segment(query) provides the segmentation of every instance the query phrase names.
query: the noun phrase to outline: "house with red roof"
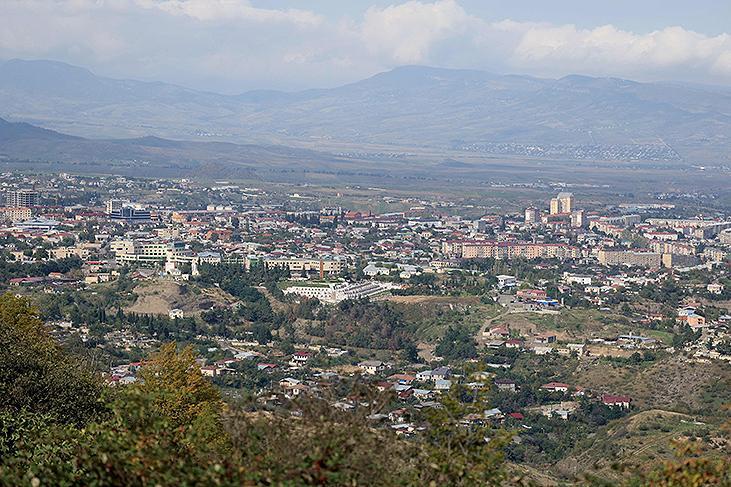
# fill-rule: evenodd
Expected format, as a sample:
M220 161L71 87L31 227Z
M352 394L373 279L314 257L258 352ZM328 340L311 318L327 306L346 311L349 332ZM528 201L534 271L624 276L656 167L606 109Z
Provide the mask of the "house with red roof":
M610 407L618 407L624 409L629 409L631 404L631 398L626 395L618 395L602 394L601 399L602 403Z

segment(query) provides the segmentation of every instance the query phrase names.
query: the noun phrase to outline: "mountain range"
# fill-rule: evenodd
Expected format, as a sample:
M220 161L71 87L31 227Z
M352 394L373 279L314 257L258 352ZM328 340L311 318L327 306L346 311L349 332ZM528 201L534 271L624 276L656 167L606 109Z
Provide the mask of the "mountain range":
M396 152L414 150L464 151L520 157L546 157L567 160L659 160L726 164L731 158L731 89L722 87L636 82L621 79L578 76L551 79L415 66L402 67L341 87L290 93L264 90L228 95L199 91L164 83L113 79L95 75L86 69L52 61L9 60L0 65L0 116L79 136L97 138L134 138L150 136L187 140L286 145L326 151L388 150Z
M312 167L323 169L336 160L333 156L306 149L283 146L171 140L153 136L113 139L92 139L69 135L22 122L11 122L0 118L0 164L10 164L9 168L19 167L46 171L55 169L67 171L130 175L153 177L169 176L182 177L254 177L255 172L273 168L279 170L287 165L298 164L302 170Z

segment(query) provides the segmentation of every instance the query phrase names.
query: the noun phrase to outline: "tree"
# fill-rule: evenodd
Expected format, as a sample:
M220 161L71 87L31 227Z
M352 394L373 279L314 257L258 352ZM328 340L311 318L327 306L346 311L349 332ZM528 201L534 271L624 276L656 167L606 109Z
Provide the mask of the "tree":
M27 299L6 294L0 297L0 399L0 410L15 412L29 409L51 416L64 423L82 424L102 413L104 408L98 401L101 390L101 381L89 364L85 364L78 358L66 354L48 333L37 311Z
M444 336L435 349L435 354L448 360L458 360L462 359L473 358L477 356L477 350L475 342L471 335L465 326L461 325L450 326L447 330Z
M222 401L218 391L200 372L192 346L188 346L178 352L176 343L172 342L164 345L141 370L138 388L142 394L146 394L153 398L153 406L171 420L174 425L183 425L188 424L200 416L209 413L220 410L222 406Z
M252 326L252 330L253 336L256 341L262 345L268 343L272 340L272 336L270 328L266 324L261 322L257 322Z

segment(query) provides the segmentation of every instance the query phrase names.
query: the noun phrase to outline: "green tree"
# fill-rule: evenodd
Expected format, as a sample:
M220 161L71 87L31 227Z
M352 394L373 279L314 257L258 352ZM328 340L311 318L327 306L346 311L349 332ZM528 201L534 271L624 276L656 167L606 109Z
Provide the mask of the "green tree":
M48 333L37 311L27 299L6 294L0 297L0 399L0 410L15 412L30 410L51 416L62 422L82 424L103 412L103 407L98 400L101 390L101 382L90 364L85 364L78 358L67 355Z

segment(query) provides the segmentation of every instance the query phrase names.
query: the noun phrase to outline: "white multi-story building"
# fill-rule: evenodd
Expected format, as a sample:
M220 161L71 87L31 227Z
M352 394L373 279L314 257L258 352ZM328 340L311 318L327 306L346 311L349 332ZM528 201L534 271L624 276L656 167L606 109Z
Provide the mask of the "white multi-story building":
M115 258L118 263L132 262L145 263L153 263L169 261L178 262L189 262L193 260L193 255L186 252L184 242L168 242L144 240L115 240L110 243L110 250L115 254Z
M284 294L294 294L313 299L317 299L326 303L337 303L349 299L353 300L376 296L385 292L394 287L393 284L368 281L354 283L324 284L315 283L307 285L297 285L288 287L283 290Z

